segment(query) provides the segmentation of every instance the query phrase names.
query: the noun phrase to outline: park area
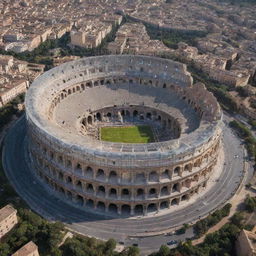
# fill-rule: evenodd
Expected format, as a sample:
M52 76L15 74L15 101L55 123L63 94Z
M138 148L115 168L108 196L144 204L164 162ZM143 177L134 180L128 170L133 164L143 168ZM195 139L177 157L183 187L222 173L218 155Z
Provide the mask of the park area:
M101 140L106 141L112 142L129 143L147 143L154 142L154 136L152 130L150 126L142 125L140 126L132 126L112 127L102 127L100 133Z

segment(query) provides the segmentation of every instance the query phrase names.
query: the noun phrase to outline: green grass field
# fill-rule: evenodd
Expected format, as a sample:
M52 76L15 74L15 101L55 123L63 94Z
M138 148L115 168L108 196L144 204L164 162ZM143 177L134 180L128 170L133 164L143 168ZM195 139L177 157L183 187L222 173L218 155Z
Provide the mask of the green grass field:
M101 130L101 140L106 141L112 142L133 143L147 143L154 142L154 138L153 133L150 126L142 125L143 126L138 126L118 127L102 127Z

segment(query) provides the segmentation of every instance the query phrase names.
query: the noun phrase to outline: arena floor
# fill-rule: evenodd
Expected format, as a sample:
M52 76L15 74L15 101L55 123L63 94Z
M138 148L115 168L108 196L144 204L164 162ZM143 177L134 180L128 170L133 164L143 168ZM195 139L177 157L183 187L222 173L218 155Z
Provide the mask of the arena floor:
M146 125L140 125L138 126L132 126L112 127L104 127L100 128L100 134L101 140L106 141L114 142L131 143L146 143L155 142L154 136L151 127Z

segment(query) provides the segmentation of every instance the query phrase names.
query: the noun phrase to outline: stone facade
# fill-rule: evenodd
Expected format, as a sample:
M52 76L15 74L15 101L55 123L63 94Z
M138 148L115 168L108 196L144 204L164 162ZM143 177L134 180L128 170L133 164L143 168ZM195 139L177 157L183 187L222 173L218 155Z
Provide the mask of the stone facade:
M221 113L219 105L213 95L206 90L203 84L192 84L192 79L184 64L158 58L126 55L122 56L107 56L86 58L62 65L47 72L35 81L28 91L26 99L26 105L29 141L30 163L40 179L52 189L62 198L68 198L70 202L80 207L91 208L105 214L142 215L163 210L187 201L195 194L199 193L205 187L217 161L221 134ZM90 131L105 123L109 125L117 124L138 123L146 122L167 134L166 138L157 142L145 144L130 144L105 142L94 136L88 136ZM200 121L190 129L185 126L191 122L181 115L188 111ZM69 109L61 116L59 108ZM77 112L71 109L73 105L77 105ZM157 102L156 98L162 98L161 102ZM111 98L114 92L117 98ZM174 105L167 100L175 101ZM126 94L133 95L130 99ZM63 121L58 120L59 114ZM91 105L90 98L94 99ZM71 101L71 105L66 105Z
M6 205L6 206L0 209L0 238L1 238L7 233L18 223L17 215L17 210L15 209L10 205Z
M39 256L38 248L36 244L34 242L30 241L13 254L11 255L14 256Z
M242 256L255 256L256 254L256 243L255 245L256 238L256 234L253 232L245 230L242 230L240 233L236 242L236 251L237 255ZM254 230L255 232L255 227Z

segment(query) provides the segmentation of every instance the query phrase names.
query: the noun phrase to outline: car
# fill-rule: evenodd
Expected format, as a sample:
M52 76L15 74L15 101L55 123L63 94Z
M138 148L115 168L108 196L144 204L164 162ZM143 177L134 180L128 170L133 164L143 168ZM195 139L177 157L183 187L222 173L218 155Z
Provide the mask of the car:
M179 243L175 240L170 240L172 241L167 242L167 245L173 245Z

